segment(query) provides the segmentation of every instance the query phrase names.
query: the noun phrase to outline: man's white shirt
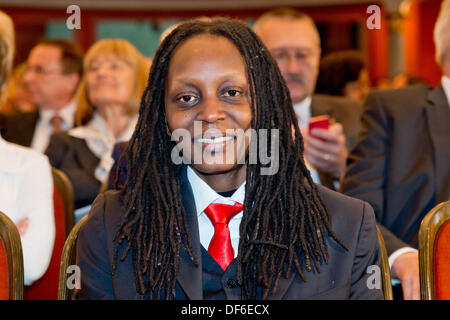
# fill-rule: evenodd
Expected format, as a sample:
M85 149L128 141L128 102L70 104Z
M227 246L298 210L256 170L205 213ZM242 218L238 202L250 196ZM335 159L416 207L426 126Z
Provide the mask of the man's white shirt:
M52 110L43 109L39 111L39 120L38 120L30 147L35 150L39 152L44 153L49 143L51 135L53 134L53 126L50 121L54 115L58 114L63 119L62 128L64 130L68 130L74 126L75 116L77 105L75 100L73 100L63 108L58 111Z

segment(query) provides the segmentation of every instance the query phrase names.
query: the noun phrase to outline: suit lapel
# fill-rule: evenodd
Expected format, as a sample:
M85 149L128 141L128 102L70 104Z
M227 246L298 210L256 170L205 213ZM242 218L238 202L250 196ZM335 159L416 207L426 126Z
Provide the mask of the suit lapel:
M180 263L179 272L177 278L178 282L186 294L189 299L195 300L199 300L203 299L202 267L200 242L199 235L199 230L193 194L192 189L187 178L187 167L184 165L180 179L180 187L182 196L182 200L186 214L187 223L192 239L192 249L194 254L198 261L199 265L196 267L183 245L180 254Z
M450 193L449 187L450 171L449 161L450 157L450 110L449 105L442 87L441 85L430 91L428 98L429 104L425 109L427 118L429 132L433 146L433 157L435 169L436 204L449 199Z
M24 132L24 141L26 146L31 146L32 141L35 131L37 123L40 117L39 113L37 112L32 112L34 113L30 113L29 121Z

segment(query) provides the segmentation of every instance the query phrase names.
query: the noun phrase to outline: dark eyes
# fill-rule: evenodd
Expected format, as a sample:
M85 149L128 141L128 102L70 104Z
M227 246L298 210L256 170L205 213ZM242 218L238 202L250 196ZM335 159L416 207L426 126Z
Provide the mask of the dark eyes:
M198 98L193 95L184 95L176 99L177 102L184 103L192 103Z
M199 97L193 94L186 94L180 96L176 98L176 101L181 104L192 104L196 103L199 99ZM243 92L239 90L235 89L226 89L221 95L224 97L231 98L235 98L239 97L243 95Z
M232 97L236 97L241 95L241 92L237 90L231 89L232 90L228 90L223 94L226 96Z

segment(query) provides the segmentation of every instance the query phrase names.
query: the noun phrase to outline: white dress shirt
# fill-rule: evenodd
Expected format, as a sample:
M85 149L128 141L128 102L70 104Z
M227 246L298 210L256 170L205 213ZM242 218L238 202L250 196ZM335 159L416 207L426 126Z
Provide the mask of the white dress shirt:
M21 221L28 220L28 227L24 228L21 237L24 262L24 282L27 286L42 276L47 269L52 254L55 232L55 226L53 210L53 183L50 164L47 157L33 150L7 142L0 137L0 210L10 218L16 225Z
M307 128L310 120L312 116L311 105L312 97L308 96L300 102L294 105L293 107L297 117L299 127ZM313 181L318 184L321 184L318 172L305 158L305 165L309 170Z
M441 80L441 83L443 87L445 94L450 108L450 78L446 76L443 76Z
M187 173L187 177L192 189L196 208L196 212L198 217L199 233L200 242L207 251L214 232L214 226L204 211L211 203L217 203L233 205L237 202L244 204L245 194L245 182L234 192L232 196L228 198L220 195L216 192L205 182L198 176L192 168L188 166ZM238 254L239 240L240 235L239 228L243 215L243 210L231 218L228 225L230 232L231 243L234 250L234 257L236 258Z
M58 111L53 110L49 110L43 109L39 111L39 119L37 123L31 144L31 148L39 152L44 153L48 145L50 138L53 133L53 126L50 121L54 115L55 116L57 114L63 118L62 127L63 130L68 130L74 126L75 114L77 105L75 99L66 106Z

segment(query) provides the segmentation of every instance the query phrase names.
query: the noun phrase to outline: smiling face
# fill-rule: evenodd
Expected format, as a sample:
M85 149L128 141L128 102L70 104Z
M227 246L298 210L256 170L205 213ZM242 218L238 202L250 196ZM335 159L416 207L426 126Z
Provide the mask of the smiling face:
M127 105L132 97L135 84L136 75L132 67L115 55L111 53L99 54L89 65L86 71L86 82L89 99L93 105L98 108L102 108L112 104L117 105Z
M220 174L245 175L245 166L239 160L246 154L235 152L238 139L232 132L238 129L245 131L251 127L252 115L249 97L247 93L249 84L244 60L236 47L227 38L205 34L196 36L188 40L175 50L170 63L166 84L165 109L168 128L171 132L177 129L184 129L189 132L192 139L187 143L192 152L187 160L199 174L209 175ZM210 155L219 160L212 163L204 158L205 154ZM195 162L192 156L202 154L201 164ZM248 150L249 139L245 139L244 153ZM233 161L228 161L226 157L231 157Z

